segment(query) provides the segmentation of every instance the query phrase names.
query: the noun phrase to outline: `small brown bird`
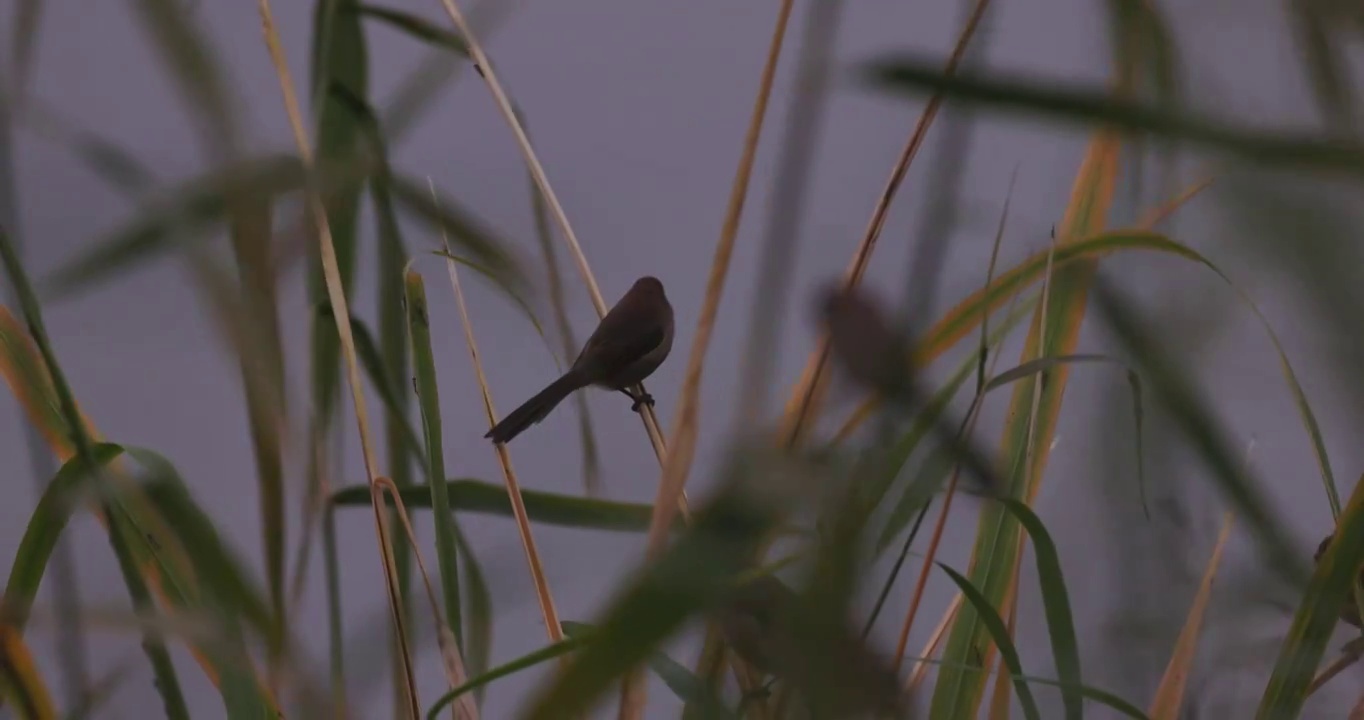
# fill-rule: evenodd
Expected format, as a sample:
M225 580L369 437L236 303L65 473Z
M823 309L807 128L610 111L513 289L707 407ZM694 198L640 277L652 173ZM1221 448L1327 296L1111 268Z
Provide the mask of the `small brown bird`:
M897 329L874 296L864 289L829 285L818 295L817 306L829 336L831 356L855 382L881 395L883 399L902 406L925 407L930 398L916 385L912 366L912 345L908 336ZM989 494L999 494L1005 489L987 456L974 448L968 439L960 436L963 426L946 421L946 412L932 424L932 430L960 462L984 484L973 488L973 492L983 490Z
M591 385L621 392L633 399L632 410L638 411L641 405L654 405L653 398L646 393L637 396L628 389L640 383L655 371L667 357L672 347L674 328L673 310L665 294L662 283L656 277L646 276L639 279L606 315L586 342L570 369L544 389L502 419L484 437L504 445L532 425L539 422L574 391Z

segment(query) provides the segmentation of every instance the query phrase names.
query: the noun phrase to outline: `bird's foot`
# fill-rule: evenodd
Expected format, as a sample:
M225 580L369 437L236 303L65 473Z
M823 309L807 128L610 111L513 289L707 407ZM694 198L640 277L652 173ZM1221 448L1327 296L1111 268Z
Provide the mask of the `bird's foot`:
M634 401L631 407L633 412L640 412L642 406L646 405L652 408L655 404L654 398L649 393L645 392L637 396L631 396Z

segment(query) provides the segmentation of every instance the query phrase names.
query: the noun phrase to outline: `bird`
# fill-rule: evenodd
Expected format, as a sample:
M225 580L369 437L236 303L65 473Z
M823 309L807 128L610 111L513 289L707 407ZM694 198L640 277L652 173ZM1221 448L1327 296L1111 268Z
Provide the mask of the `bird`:
M872 293L857 287L829 284L816 297L816 307L829 338L830 354L854 382L877 393L884 399L903 408L930 408L931 398L917 385L914 375L912 345L908 336L897 329L879 301ZM944 408L931 429L952 453L982 484L971 488L972 492L983 491L987 494L998 495L1004 491L1004 485L988 456L979 450L946 420L949 415Z
M891 398L898 398L907 392L912 347L905 336L897 331L877 300L863 289L830 284L825 286L818 297L818 308L829 336L831 354L855 382Z
M633 400L632 411L638 412L642 405L654 406L654 399L647 393L634 394L629 388L638 384L651 375L666 359L672 347L674 334L674 313L660 280L652 276L645 276L638 279L602 319L567 372L503 418L485 436L497 444L506 444L533 424L538 423L573 392L588 386L595 386L624 393Z

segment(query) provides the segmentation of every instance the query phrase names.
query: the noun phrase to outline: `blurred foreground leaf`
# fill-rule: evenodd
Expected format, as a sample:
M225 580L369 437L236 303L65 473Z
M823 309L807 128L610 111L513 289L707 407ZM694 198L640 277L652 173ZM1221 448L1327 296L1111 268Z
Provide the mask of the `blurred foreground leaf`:
M1155 398L1161 401L1176 429L1182 433L1207 467L1211 480L1246 521L1271 567L1292 585L1298 585L1308 577L1305 564L1289 543L1285 527L1263 495L1260 485L1243 469L1221 424L1199 395L1193 382L1162 350L1128 304L1117 297L1111 289L1100 283L1095 289L1095 297L1102 314L1122 347L1132 357Z
M694 705L704 718L719 720L738 720L738 716L728 709L697 676L673 660L662 652L655 652L649 658L647 662L650 669L657 674L677 697L690 705ZM571 639L591 643L595 627L589 624L564 620L562 624L565 634Z
M0 621L0 699L8 699L17 711L20 720L56 720L57 716L54 704L19 630Z
M356 160L365 148L361 122L339 97L338 88L354 97L367 99L369 83L368 50L359 14L342 8L354 8L356 0L315 0L310 65L310 95L316 128L315 155L318 163L335 163L343 166ZM333 324L314 318L312 324L310 375L312 382L313 421L323 430L330 429L340 384L340 344ZM326 221L335 253L337 270L343 290L348 295L352 292L358 246L357 218L363 183L355 182L341 186L333 202L326 204ZM308 277L309 299L315 306L327 300L328 296L320 256L310 251Z
M940 92L954 101L990 105L1000 109L1026 112L1049 118L1171 138L1238 155L1249 160L1298 167L1317 167L1364 178L1364 145L1345 139L1323 139L1318 136L1284 131L1258 131L1196 115L1162 110L1140 102L1118 99L1099 91L1078 89L1054 82L1039 82L1015 76L975 74L944 75L936 61L899 54L868 65L865 74L872 83L896 93L914 95Z
M864 505L868 510L879 507L913 452L917 449L931 428L982 359L977 352L964 358L944 385L938 390L912 422L909 429L894 442L881 464L882 471L872 477L865 490ZM937 483L932 483L931 487L914 481L909 484L891 511L876 547L876 554L882 552L889 543L902 532L912 516L936 491ZM1038 298L1034 297L1020 304L987 338L986 353L993 352L998 346L1036 304Z
M63 265L37 284L42 295L57 299L98 285L175 250L183 244L204 237L228 218L229 199L249 191L271 199L302 189L308 177L296 156L274 155L249 159L224 169L213 171L176 186L108 235L93 242L91 249Z
M611 600L596 625L593 642L576 654L566 667L530 697L523 718L538 720L575 716L590 709L611 683L644 661L692 616L712 606L727 594L753 554L781 516L794 495L789 473L780 484L766 474L777 472L776 468L762 467L757 455L735 454L717 492L694 514L692 525L653 562L647 565Z

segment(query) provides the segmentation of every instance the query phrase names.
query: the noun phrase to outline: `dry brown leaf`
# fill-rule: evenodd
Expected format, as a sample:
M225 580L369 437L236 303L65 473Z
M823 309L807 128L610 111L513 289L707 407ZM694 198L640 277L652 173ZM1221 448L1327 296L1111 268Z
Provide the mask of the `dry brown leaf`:
M1229 510L1224 516L1222 527L1192 605L1169 662L1152 702L1148 714L1151 720L1177 720L1195 655L1201 627L1211 595L1212 585L1226 541L1231 530L1234 514Z

